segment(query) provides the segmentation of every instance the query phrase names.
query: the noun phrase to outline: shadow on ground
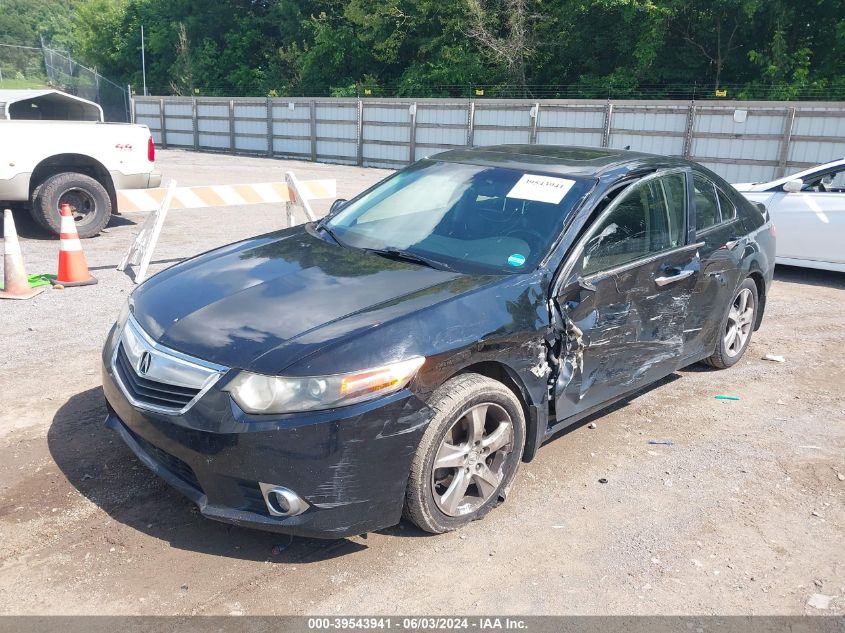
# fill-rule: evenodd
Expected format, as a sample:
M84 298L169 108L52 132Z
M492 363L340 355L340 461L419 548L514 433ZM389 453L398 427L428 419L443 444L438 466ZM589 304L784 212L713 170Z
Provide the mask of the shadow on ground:
M366 543L351 539L325 540L293 537L233 526L206 519L190 501L184 498L149 471L122 442L118 436L103 426L106 410L102 389L98 387L72 396L57 412L48 431L48 448L55 462L72 486L119 523L168 543L175 548L240 559L293 564L316 562L367 549ZM559 431L551 442L616 410L622 409L638 396L678 380L682 376L674 373ZM387 536L416 538L431 536L410 523L405 522L377 532Z
M94 388L72 396L57 412L48 431L48 447L53 459L73 487L119 523L168 543L175 548L219 556L248 560L303 564L325 560L366 549L366 544L348 539L328 540L298 538L232 526L204 518L193 504L166 485L144 466L113 432L101 425L106 415L105 401L101 388Z
M590 423L600 420L601 418L625 407L638 397L653 390L669 384L683 377L677 373L673 373L636 391L582 419L556 432L546 443L558 440L568 434ZM691 368L685 368L680 371L686 371ZM698 365L693 365L692 369Z
M50 233L37 224L30 214L28 209L21 205L16 205L12 207L16 231L19 237L25 239L48 240L54 240L59 237ZM138 224L125 216L117 215L112 215L110 220L104 232L108 232L110 229L121 226L133 226ZM0 237L3 237L3 233L2 226L0 226ZM0 207L1 210L6 207Z
M781 282L793 284L831 287L841 289L845 289L845 273L806 268L778 264L775 269L774 280Z

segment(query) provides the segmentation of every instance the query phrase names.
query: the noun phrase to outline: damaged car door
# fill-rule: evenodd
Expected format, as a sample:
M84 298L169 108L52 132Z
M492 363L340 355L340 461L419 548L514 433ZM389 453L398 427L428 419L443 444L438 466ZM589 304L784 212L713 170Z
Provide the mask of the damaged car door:
M558 343L553 355L557 371L553 386L556 419L562 421L580 414L586 414L613 399L669 374L677 368L683 352L685 322L691 294L700 271L700 260L696 244L690 244L688 232L688 169L663 170L643 177L619 193L593 221L565 263L557 280L551 304L554 329L558 330Z
M736 206L722 189L702 174L693 173L693 204L695 212L695 240L700 246L699 251L702 261L699 279L693 294L686 326L684 355L688 358L698 358L712 350L714 337L718 335L719 319L714 319L714 309L727 305L740 281L741 262L749 242L747 234L751 228L744 225L742 217L738 215Z

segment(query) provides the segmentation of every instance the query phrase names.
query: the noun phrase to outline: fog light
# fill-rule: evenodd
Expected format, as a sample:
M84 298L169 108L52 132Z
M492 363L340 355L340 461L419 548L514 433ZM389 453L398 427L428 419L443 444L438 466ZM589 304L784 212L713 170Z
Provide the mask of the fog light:
M294 492L288 488L271 484L259 483L268 511L273 516L279 516L284 517L295 516L302 513L308 508L308 504Z
M268 495L268 500L275 508L279 513L287 515L290 513L291 507L287 496L284 492L273 490Z

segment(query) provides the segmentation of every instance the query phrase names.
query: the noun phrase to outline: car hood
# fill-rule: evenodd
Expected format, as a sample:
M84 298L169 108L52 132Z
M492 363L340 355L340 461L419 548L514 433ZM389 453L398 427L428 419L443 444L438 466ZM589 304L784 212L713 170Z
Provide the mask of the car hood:
M757 186L757 183L732 183L731 186L738 191L750 191L753 187Z
M764 192L775 187L782 185L790 179L788 177L780 180L763 183L738 183L732 184L734 189L740 192Z
M778 195L778 192L748 190L740 190L739 193L747 199L753 202L758 202L770 205L773 198ZM783 193L779 194L783 195Z
M174 266L148 280L132 295L132 311L140 326L158 342L181 352L223 365L268 373L278 372L309 353L364 330L489 283L495 277L473 276L433 269L413 263L392 260L356 249L342 247L319 238L310 228L298 227L223 247Z

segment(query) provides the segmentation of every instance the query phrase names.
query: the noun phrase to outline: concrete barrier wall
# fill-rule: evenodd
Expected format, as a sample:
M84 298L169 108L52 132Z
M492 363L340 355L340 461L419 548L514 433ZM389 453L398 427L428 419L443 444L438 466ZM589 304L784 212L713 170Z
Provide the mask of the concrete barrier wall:
M526 100L370 99L134 97L132 109L135 122L149 125L158 146L270 156L377 167L397 168L447 149L508 143L574 145L621 148L685 157L698 161L732 182L763 181L845 156L845 102L795 102Z

